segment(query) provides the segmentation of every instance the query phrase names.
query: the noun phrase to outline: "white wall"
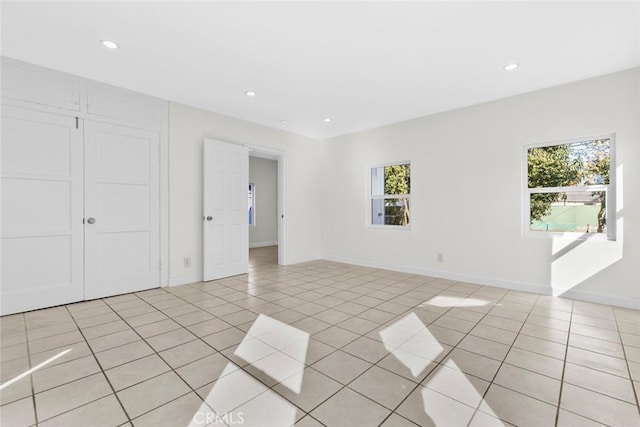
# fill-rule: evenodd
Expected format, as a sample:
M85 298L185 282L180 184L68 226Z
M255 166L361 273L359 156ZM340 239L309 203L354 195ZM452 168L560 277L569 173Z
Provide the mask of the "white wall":
M277 183L278 165L277 161L255 157L249 157L249 182L255 184L254 194L255 226L249 226L249 247L256 247L273 245L277 244L278 236L278 231L277 210L278 206L277 199Z
M467 108L408 121L324 141L323 228L323 254L325 258L362 264L557 294L569 290L565 295L627 305L640 305L640 187L638 169L640 165L639 98L640 69L634 69ZM572 244L547 238L522 237L523 145L600 134L614 131L617 136L617 164L622 173L622 196L618 206L623 223L616 242L583 241ZM403 159L412 161L412 210L411 231L367 228L367 179L370 166ZM436 253L444 253L444 263L436 262Z
M286 197L284 209L286 227L284 259L287 264L321 258L321 201L319 196L321 192L320 169L321 145L312 139L176 103L170 103L170 145L169 149L170 169L170 283L175 284L200 280L202 276L202 142L205 137L236 143L260 146L284 151L284 181ZM191 268L183 268L183 257L192 257ZM319 197L308 197L315 194Z

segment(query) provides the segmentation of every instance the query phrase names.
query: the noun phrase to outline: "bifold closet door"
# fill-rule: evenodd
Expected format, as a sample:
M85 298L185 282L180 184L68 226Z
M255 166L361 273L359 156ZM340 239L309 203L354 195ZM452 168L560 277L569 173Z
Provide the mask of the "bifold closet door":
M159 231L159 135L155 132L110 124L88 121L84 125L85 136L85 298L90 299L158 287L160 280Z
M7 106L3 106L1 142L1 238L0 311L2 315L77 301L84 299L83 272L83 142L81 124L75 118L39 112Z

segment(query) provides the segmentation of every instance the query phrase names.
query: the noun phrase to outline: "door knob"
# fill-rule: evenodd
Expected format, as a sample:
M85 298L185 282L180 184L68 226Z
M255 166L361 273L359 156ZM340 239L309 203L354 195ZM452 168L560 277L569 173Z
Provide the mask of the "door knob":
M92 218L88 218L87 221L88 224L94 224L95 222L95 218L91 217Z
M211 216L207 216L206 219L208 221L212 221L213 219L213 217Z

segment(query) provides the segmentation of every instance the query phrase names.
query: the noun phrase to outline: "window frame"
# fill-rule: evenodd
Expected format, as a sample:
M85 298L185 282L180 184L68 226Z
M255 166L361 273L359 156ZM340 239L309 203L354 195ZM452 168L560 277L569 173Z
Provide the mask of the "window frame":
M251 195L251 205L250 207L252 210L250 217L250 221L248 225L250 227L256 227L256 200L255 183L249 182L250 191Z
M397 161L375 164L370 166L367 170L367 186L367 198L366 221L367 228L410 231L413 223L413 211L410 211L409 224L405 226L400 225L378 224L372 224L372 200L397 199L406 198L409 202L410 209L412 209L411 194L404 194L392 195L386 194L374 196L372 193L372 187L371 183L372 175L372 170L378 168L399 165L408 165L411 167L412 163L409 159L405 161ZM411 177L412 172L411 170L410 175Z
M617 221L616 214L617 210L616 195L617 168L615 154L616 150L615 133L611 132L574 138L524 145L522 156L522 225L524 237L553 238L570 236L575 239L582 240L590 239L616 241L616 225ZM599 139L609 139L609 184L551 187L542 187L528 188L528 151L533 148L567 145ZM535 231L530 229L530 199L532 194L549 193L567 193L587 192L590 191L606 191L606 233L588 233L568 231Z

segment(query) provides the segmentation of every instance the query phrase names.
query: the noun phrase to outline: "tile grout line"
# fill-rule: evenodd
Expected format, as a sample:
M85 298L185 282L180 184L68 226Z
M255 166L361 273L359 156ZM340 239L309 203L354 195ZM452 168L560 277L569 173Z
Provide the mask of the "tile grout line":
M144 338L139 334L137 332L134 327L133 327L117 312L103 299L101 299L105 305L107 307L119 317L121 321L123 321L130 329L128 330L133 330L137 335L141 337L142 341L146 343L146 339ZM249 372L241 366L238 365L223 354L219 351L217 349L213 348L214 352L216 353L220 353L221 356L224 357L230 362L239 367L238 368L238 369L243 371L254 378L262 383L265 387L270 388L268 389L273 388L263 383L258 378L254 376ZM88 346L90 349L94 358L97 362L97 358L95 357L95 353L89 344L88 341L77 324L74 317L72 312L68 311L73 321L76 326L77 330L79 330ZM143 302L151 307L155 310L161 312L166 315L162 310L157 308L153 306L153 304L145 300L134 293L131 294L133 295ZM82 406L92 403L105 397L107 396L104 396L86 403L77 407L71 409L62 413L55 415L53 418L76 409ZM145 379L137 383L127 387L122 390L129 388L146 381L150 379L155 378L167 372L162 373ZM95 375L95 373L88 375L60 385L51 388L47 390L50 390L56 388L63 385L71 383L71 382L86 378L90 376ZM138 358L113 367L108 369L111 369L135 361L140 360L148 356L145 356ZM236 326L232 325L230 325L230 327L220 331L219 332L230 329L236 329L245 334L247 333ZM192 332L187 329L187 327L176 322L176 323L179 327L176 329L184 329L193 334ZM102 351L107 351L112 349L114 348L118 348L126 345L131 343L127 343L119 346L115 346L104 350ZM185 364L185 366L189 364L198 361L210 355L206 355L201 358L198 359ZM167 404L182 397L188 393L185 394L177 397L165 403L166 404ZM170 366L172 365L166 364L169 366L170 370L174 371L179 377L184 381L180 375L176 372L175 371L176 370ZM182 343L175 346L164 349L162 351L168 350L187 343ZM164 361L164 359L156 350L151 347L154 352ZM196 338L195 339L188 342L192 342L195 341L199 339L203 341L202 339L194 334ZM193 303L191 303L183 299L176 295L173 295L181 299L187 303L188 304L193 305ZM105 371L100 364L98 361L98 364L103 374ZM141 416L157 408L156 408L151 409L151 410L139 415L140 416ZM106 336L118 333L124 331L120 331L109 334L103 336ZM125 409L125 413L129 419L130 422L131 420L128 416L128 414ZM195 389L194 389L187 384L191 389L191 390L195 392ZM301 411L305 414L304 416L308 415L307 414L304 410ZM99 326L103 324L97 324L99 325L94 325L90 327L96 326ZM204 342L204 343L210 347L211 347L208 343ZM229 348L235 346L233 345L230 346L226 348ZM107 376L107 380L110 384L110 382ZM170 315L169 318L173 320L173 319ZM216 381L212 381L214 382L208 383L209 384L211 384ZM118 398L117 393L113 393L117 396ZM141 315L148 314L149 313L145 313ZM151 324L156 322L152 322L148 324ZM110 322L106 322L105 324L108 323L112 323ZM157 335L160 335L164 333L161 333ZM242 309L245 310L249 310L247 309ZM208 384L203 385L205 386ZM114 322L118 320L113 321ZM136 317L138 316L133 316ZM143 326L145 325L140 325Z
M369 400L371 400L370 398L364 395L363 395L356 390L354 390L348 387L348 383L347 385L342 385L341 383L342 387L341 388L336 391L336 392L314 407L312 410L307 413L305 414L310 415L311 411L312 411L332 397L343 389L348 388L358 394ZM357 377L352 380L349 384L350 384L366 372L370 370L373 366L377 366L381 369L383 369L393 374L398 375L396 373L389 371L385 368L376 364L380 361L377 362L372 364L372 366L367 369ZM459 307L450 307L449 309L439 314L439 316L433 320L430 324L432 324L441 317L446 315L452 310L456 308L461 308ZM314 362L314 364L327 357L339 350L342 350L347 344L346 344L340 348L334 349L334 351L326 355ZM490 311L488 311L484 313L483 317L479 319L476 323L477 326L480 322L481 322L483 318L490 314ZM404 314L413 309L415 309L415 306L410 308L404 312L396 315L396 318ZM532 307L529 311L529 315L535 308L535 306L537 302L537 298L535 303L533 303ZM500 344L504 344L500 342L491 340L491 339L480 337L477 338L481 338ZM362 360L368 363L372 363L368 361L364 359L363 359L356 355L351 355ZM354 340L354 341L362 337L366 337L366 334L360 334L360 336ZM496 301L496 304L502 300L503 298L507 296L506 292L500 300ZM438 362L430 372L437 368L440 363ZM465 335L465 336L470 335L470 331L474 329L472 327ZM249 374L253 376L250 372L247 372L245 368L239 367L243 370ZM526 319L525 319L521 328L522 329L526 323ZM530 397L537 400L540 400L534 397L528 395L524 395ZM446 288L448 289L443 289L440 293L444 292L450 288ZM461 333L462 332L456 330L452 330L452 331ZM277 384L276 385L269 387L269 388L273 389ZM458 345L454 346L450 352L455 348L458 347L456 346ZM548 402L544 401L541 400L541 402L545 403L549 403ZM354 315L350 318L357 317L357 315ZM512 391L523 394L515 390L512 390ZM446 327L440 326L446 329L451 329ZM515 332L513 331L506 330L504 331L511 332ZM416 387L411 391L413 392L417 387ZM306 316L312 318L314 317L312 316ZM311 365L307 365L308 367L312 367ZM417 385L421 385L420 381ZM383 406L382 406L383 408L387 409L389 409ZM304 409L300 408L304 413ZM254 378L258 379L259 380L258 378L254 376ZM393 409L392 413L396 411L394 410ZM445 355L443 359L447 357ZM469 296L474 294L472 293L473 294L469 294ZM506 388L510 390L511 390L508 387ZM294 404L297 408L298 406ZM338 325L334 325L332 326L336 326ZM496 329L500 329L502 328L498 328ZM520 333L519 331L517 335ZM349 354L351 353L345 352ZM345 321L348 320L347 318ZM387 321L385 324L388 323ZM352 340L350 343L353 342ZM273 390L276 392L278 391ZM252 364L247 365L248 366ZM391 416L391 414L388 415ZM533 337L536 338L538 337ZM503 361L504 363L504 358ZM520 368L523 369L525 368ZM327 374L322 374L325 375ZM467 374L470 375L472 374ZM292 403L294 402L289 402Z
M38 427L39 421L37 408L36 401L36 396L34 383L33 378L33 372L29 375L29 379L31 388L31 393L32 403L34 411L34 425ZM29 344L28 330L26 317L24 313L22 313L25 337L25 342L27 353L27 357L29 369L33 368L32 364L31 355Z
M261 383L267 390L271 390L275 386L269 386L265 384L258 378L253 375L241 366L237 364L232 360L227 357L227 356L210 345L200 337L197 336L187 329L185 326L178 324L181 328L196 336L196 339L188 342L192 342L198 340L202 341L206 345L214 350L214 352L225 358L228 362L238 367L238 370L240 370L253 378L257 381ZM172 402L192 392L194 392L196 396L202 400L205 405L209 406L204 398L203 400L195 389L183 379L181 375L168 363L165 360L151 345L150 347L158 357L159 357L167 364L171 371L172 371L190 388L190 392L177 397L167 402L160 406L160 407ZM142 340L146 343L146 339L145 339L132 327L128 323L125 319L121 319L128 324L130 328L134 329L134 332L140 336ZM172 292L164 291L171 294L182 300L189 304L193 305L192 303L185 300L179 296L171 293ZM154 410L159 408L153 408L146 412L137 416L136 419ZM243 405L248 402L241 402L238 406L231 409L232 411ZM233 325L230 326L232 327L227 329L235 328L239 330L246 335L246 332L240 329ZM213 381L205 384L201 387L205 387L217 381L217 379ZM139 295L134 294L135 296L148 304L151 304L142 299ZM264 394L266 391L254 396L251 400L252 400L260 395ZM309 414L300 408L304 414L303 417ZM206 357L210 356L210 354L199 359L200 360ZM137 384L139 384L148 380L148 378ZM171 348L177 347L183 344L179 344ZM161 310L154 307L157 311L163 311ZM235 344L227 348L233 347ZM155 376L151 378L156 378L157 376ZM289 401L292 405L294 403ZM196 361L192 361L191 364ZM242 310L247 310L246 308ZM117 316L119 314L116 312ZM294 404L296 407L298 406Z
M124 413L129 423L132 421L129 415L119 397L116 393L114 388L111 382L107 376L100 362L96 356L95 353L89 343L73 315L73 314L67 307L67 311L72 318L89 349L101 372L100 372L107 382L112 391L114 396L118 402ZM81 405L72 409L76 409L85 405ZM107 396L103 396L98 399L93 400L95 401ZM59 414L55 416L62 415ZM93 402L87 402L92 403Z
M458 346L470 333L473 328L469 329L455 346L451 346L452 348L441 358L439 362L433 362L435 366L427 373L421 381L418 381L416 386L409 392L382 422L383 424L393 413L397 413L397 415L402 416L402 415L396 412L399 408L409 397L413 393L421 386L425 387L422 383L432 372L440 366L445 366L440 364L440 362L450 355ZM433 320L429 325L433 325L433 323L439 319L444 316L455 308L460 308L457 306L453 306L455 307L450 307ZM442 290L438 293L433 296L439 295L455 286L455 284L460 282L455 282L448 287ZM488 315L490 311L485 312L481 318L476 322L476 326ZM467 406L466 404L443 394L435 390L433 391L446 397ZM503 296L494 303L493 308L509 293L505 292ZM468 298L476 293L479 288L473 292L469 294L464 298ZM474 413L469 421L470 423L473 418L477 410L478 409L474 408ZM463 375L469 375L462 371ZM463 332L452 330L459 333ZM385 369L383 366L379 368ZM447 329L451 328L442 327ZM489 340L493 342L495 341Z
M636 410L640 413L640 404L637 390L634 383L634 379L632 374L630 366L630 362L626 354L625 345L623 341L622 333L620 330L618 323L618 317L615 312L615 308L612 309L616 326L620 340L620 344L622 349L626 367L627 367L627 371L629 375L629 380L631 384L631 388L634 394L636 406Z
M479 409L482 403L485 399L497 376L505 362L506 359L511 351L515 342L520 334L533 310L540 299L540 295L537 295L534 302L532 303L527 315L523 321L521 326L513 340L509 346L509 348L500 362L500 363L487 388L483 394L482 394L480 403L478 405L474 410L473 414L471 418L467 424L468 427L472 421L475 417L478 411L485 413ZM496 305L504 299L509 293L509 290L506 294L496 302ZM526 396L531 397L523 393L517 392L519 391L511 390L515 392L522 394ZM496 413L496 419L501 420L499 416ZM489 311L483 318L489 315ZM481 319L479 322L483 320ZM504 420L502 421L508 422Z
M351 285L358 290L354 292L356 295L349 296L349 300L339 297L343 301L339 304L350 302L363 306L366 310L357 314L339 311L347 315L347 318L336 324L328 322L329 324L326 328L316 331L314 335L334 326L343 330L354 333L357 337L338 348L334 348L332 352L315 361L314 364L315 364L339 350L356 358L364 360L372 365L345 385L340 384L341 386L336 392L318 404L308 412L301 408L299 409L303 414L300 419L307 417L317 420L311 414L312 411L323 404L345 388L349 388L349 385L356 381L360 377L372 369L373 366L377 366L381 369L387 369L378 365L379 362L384 359L384 357L373 363L359 357L358 355L352 354L344 350L344 348L359 339L367 336L372 331L370 331L365 334L359 332L355 332L338 325L341 323L353 319L363 319L368 321L372 321L360 316L365 312L374 309L381 310L381 309L376 308L386 302L392 302L395 304L399 304L404 306L404 303L400 303L393 301L417 290L426 284L411 283L407 282L413 276L391 284L385 285L383 287L371 286L370 289L374 292L385 290L385 286L392 286L395 284L399 283L403 284L399 293L393 294L386 300L374 306L371 306L352 301L355 299L367 296L363 288L367 288L366 284L375 284L376 280L369 277L372 273L367 270L363 270L358 272L358 275L343 280L339 280L327 285L320 284L316 283L325 280L335 280L330 278L341 276L339 274L335 274L327 276L327 274L315 276L314 280L309 281L299 284L300 289L304 289L304 291L291 294L287 292L283 292L283 289L278 289L278 278L270 279L268 275L264 275L264 281L272 282L262 288L269 291L263 295L273 292L278 292L282 295L286 295L272 301L263 299L259 296L251 297L264 301L264 304L270 304L278 306L282 308L282 311L278 312L293 312L301 314L303 316L291 323L293 323L307 319L321 321L320 319L316 319L315 316L333 308L320 304L322 310L314 314L310 315L298 311L291 307L288 307L278 304L277 301L290 298L294 298L305 302L300 304L314 303L316 304L312 298L314 296L313 292L324 295L322 297L335 295L344 292L349 292L349 288L345 284L350 280L361 277L368 281ZM205 345L213 348L214 352L213 354L218 353L227 360L235 365L234 361L230 359L224 354L216 348L204 341L205 337L229 330L236 330L245 335L246 337L249 326L246 326L252 321L243 322L236 325L227 322L230 326L230 327L201 337L190 331L190 327L206 322L213 319L204 320L188 325L184 325L175 320L174 316L167 315L162 309L158 308L152 303L137 295L132 293L134 297L142 301L154 310L148 314L155 312L160 312L176 323L177 327L176 330L181 329L185 329L195 337L192 341L188 341L188 343L198 340L203 341ZM474 323L473 327L469 329L452 349L438 362L435 365L423 379L423 380L418 383L400 403L395 409L391 410L391 413L382 421L384 422L394 414L404 419L404 417L394 411L399 408L409 395L417 389L431 373L435 369L439 367L444 359L455 349L456 349L462 340L471 335L471 331L477 327L483 319L484 319L491 313L488 311L483 313L483 316ZM522 334L522 330L526 325L527 319L529 319L536 307L541 297L539 295L533 304L526 317L515 336L514 340L512 341L506 354L502 360L497 371L484 394L485 396L495 379L501 367L506 363L505 360L514 347L515 339ZM211 314L214 319L225 321L211 312L206 308L200 307L193 302L185 299L183 297L188 297L196 294L184 294L186 295L175 294L163 288L157 288L163 291L164 294L169 294L173 297L181 300L182 301L198 310ZM253 311L251 308L239 305L232 301L228 301L222 296L218 296L206 291L200 287L196 286L190 286L195 291L205 293L215 298L221 299L226 304L230 304L236 307L241 311L249 312L253 314L260 315L259 311ZM219 283L220 289L226 289L231 291L224 295L230 295L237 302L242 300L240 299L236 299L236 293L242 293L242 287L246 287L246 284L239 284L230 282L226 284ZM142 337L136 329L141 326L145 326L145 324L134 327L121 315L103 299L103 301L107 307L117 315L127 326L129 330L133 330L136 335L140 337L142 341L149 345L146 338ZM294 276L307 274L313 276L322 273L320 267L314 269L312 268L308 271L291 270L291 278L282 279L283 281L292 280L296 280ZM380 326L372 330L373 331L385 325L389 325L389 323L410 311L416 309L416 305L412 306L406 306L408 309L398 314L383 310L384 312L394 316L393 318L386 322L380 323L377 321L373 321ZM431 312L438 315L428 325L432 325L438 320L444 316L448 315L453 318L465 321L470 321L463 317L459 317L452 314L451 313L454 309L462 307L449 307L447 310L441 313ZM254 378L266 387L277 393L278 392L274 389L279 383L270 386L264 383L259 377L255 376L249 371L246 370L251 364L243 366L238 366L239 369ZM565 353L563 363L563 370L560 382L562 387L564 383L564 371L567 363L568 340L565 346ZM446 288L428 287L432 289L438 289L439 292L431 296L442 294L449 290L452 290L457 282L453 282ZM330 294L325 294L317 291L319 285L322 286L331 288L333 292ZM154 408L144 414L162 407L186 395L186 394L171 400L156 408ZM480 290L485 287L480 285L477 289L470 293L465 295L465 298L469 298ZM634 391L636 402L636 407L638 402L638 395L633 384L633 380L629 374L629 378L632 383L632 388ZM627 363L627 369L630 375L630 370L629 361L626 357L626 353L624 350L624 345L622 345L624 358ZM357 390L349 389L361 396L378 404L378 402L361 394ZM206 355L182 365L184 366L198 361L210 355ZM186 382L175 370L172 366L167 363L170 370L175 372L182 381ZM481 336L477 337L500 344L504 344L503 342L495 341L491 338L485 338ZM556 423L557 423L560 406L560 399L556 408ZM117 331L115 332L94 337L92 339L98 338L125 331ZM34 404L34 411L35 409L35 395L33 381L32 379L32 393ZM462 333L461 331L444 326L439 326L441 327L455 332ZM187 343L182 343L162 350L163 351L178 347ZM154 353L164 361L164 358L152 347L151 347ZM288 285L285 289L291 289L298 288L298 285ZM507 291L495 304L507 297L509 292ZM531 335L534 338L544 341L555 342L549 340ZM514 331L494 326L492 327L513 333ZM89 341L81 330L81 333L88 346ZM89 346L91 352L95 360L96 359L94 349ZM118 321L116 320L107 323L90 326L91 327L104 325L113 322ZM98 361L98 365L105 376L107 375ZM79 327L72 313L71 315L78 330ZM252 399L239 405L238 407L247 403L259 396L254 396ZM618 333L621 339L621 333L619 327L616 322ZM312 366L304 363L304 368L313 368ZM421 298L417 295L412 295L407 298ZM573 313L574 305L574 301L572 300L572 306L571 313ZM571 327L567 332L567 338L571 332ZM142 382L158 376L154 376L141 381ZM479 410L477 407L474 411L474 416ZM195 391L188 383L187 385L191 390ZM160 335L172 331L168 331L157 334ZM534 399L540 400L523 393L523 394ZM294 403L285 398L290 403L297 407ZM237 344L227 347L227 349L236 346ZM148 323L149 325L163 320ZM543 354L535 351L531 351L536 354ZM394 372L386 370L397 376L398 375ZM254 287L260 287L260 285L250 285ZM125 413L130 421L130 419L125 409ZM309 294L302 297L297 295ZM308 286L315 283L315 287ZM166 307L167 310L175 306ZM67 312L71 313L71 311L67 307ZM112 386L113 393L117 395ZM385 406L380 404L383 408L388 409ZM559 400L561 395L561 390L559 394ZM459 402L456 398L452 400ZM520 303L517 300L513 303ZM290 323L287 321L282 321L285 323ZM184 313L185 316L190 313ZM519 393L518 391L514 390L514 392ZM353 275L357 273L349 273ZM464 374L468 376L472 374ZM216 381L212 381L209 385ZM530 336L526 334L522 335ZM150 338L156 335L148 337ZM520 368L527 370L526 368ZM157 303L164 301L162 300ZM215 306L210 308L215 308ZM274 312L273 314L278 314ZM547 403L549 402L541 401ZM60 415L59 413L56 417Z
M189 394L193 392L202 402L206 407L210 409L215 413L217 413L208 404L205 399L202 399L195 389L177 372L175 368L164 359L155 348L148 343L146 339L139 334L137 330L132 326L114 310L115 313L136 333L145 344L149 346L155 355L161 359L168 367L170 371L174 373L188 388L190 391L174 398L166 402L159 406L151 408L147 411L136 416L135 419L139 418L149 413ZM187 329L182 325L178 324L181 328L194 335L197 338L188 342L199 340L209 347L213 349L215 355L216 353L226 358L226 356L224 355ZM169 372L168 371L149 378L147 378L140 382L127 388L129 388ZM149 305L145 300L135 293L132 294ZM163 350L162 351L177 347L187 343L183 343ZM202 357L204 358L210 356L210 354ZM154 307L155 310L162 311L158 309ZM165 292L170 293L166 289ZM116 394L115 390L113 394ZM203 387L207 385L206 383Z
M84 379L97 374L101 372L96 372L91 374L72 380L33 394L34 398L34 406L35 404L35 394L40 394L71 383L78 380ZM103 396L96 399L90 401L78 406L57 414L52 417L46 419L45 421L55 418L59 416L70 412L81 407L93 403L108 396ZM65 362L60 363L56 365L52 365L50 368L57 366L63 365L80 359L75 359ZM55 350L66 346L67 345L48 350L47 351ZM76 323L77 332L81 332L79 328ZM98 366L103 373L103 371L98 361ZM93 356L88 354L87 356L83 356L83 358ZM84 341L79 341L81 342L71 344L77 344ZM72 313L70 314L72 318L73 319ZM69 332L75 332L74 330ZM86 343L86 338L84 342ZM41 352L36 354L43 353Z
M560 381L560 387L558 396L558 400L554 425L556 426L558 425L561 407L562 398L562 394L565 382L564 378L566 369L570 338L571 336L571 329L573 321L573 317L575 306L575 301L572 300L570 316L568 328L567 333L567 342L565 347L565 351L563 361L563 366Z
M403 416L395 411L409 398L409 396L413 393L422 385L422 382L441 364L438 362L429 362L435 364L424 377L422 380L418 381L415 387L391 410L391 413L380 423L382 424L388 419L390 418L392 414L396 413L399 416ZM434 318L432 322L429 322L429 325L431 325L450 311L456 307L450 307L444 311L435 318ZM444 360L457 346L457 345L451 348L440 360ZM455 285L455 283L450 286L442 290L433 296L441 295L440 294L448 290ZM405 343L412 339L410 338L405 341ZM465 338L463 337L458 343L462 341ZM380 366L381 369L387 369L381 366ZM391 371L386 370L390 373ZM429 327L425 325L427 328Z
M565 362L563 365L563 374L561 384L561 392L564 385L564 375L566 363L574 363L566 361L566 355L567 357L569 347L570 347L604 356L624 360L617 357L606 354L571 346L567 342L567 351L565 354ZM613 399L626 404L632 404L627 401L611 395L579 385L576 385L571 383L567 383L574 387L578 388ZM633 380L629 371L629 378L627 378L591 367L578 364L575 365L586 367L586 368L596 370L603 373L621 378L630 380L632 389L636 398L636 409L640 412L640 408L637 404L637 396L635 393L635 388L633 384ZM566 411L600 424L600 422L583 414L579 414L575 412L566 409L562 409ZM628 370L628 361L624 352L624 347L621 340L620 344L623 349L625 364ZM559 417L560 405L560 400L559 398L558 409L558 415ZM596 328L598 326L588 325L587 326ZM598 316L591 316L583 315L581 316L594 317ZM617 320L614 319L617 329ZM574 304L577 301L573 300ZM570 324L574 323L571 320ZM572 318L573 316L573 309L572 311ZM615 313L613 318L615 319Z
M309 416L315 419L311 414L311 412L323 404L341 391L346 388L348 388L348 384L343 384L331 377L327 375L320 371L318 371L322 375L326 376L330 379L341 385L342 386L338 389L332 394L317 404L312 408L308 411L308 412L301 408L293 402L292 402L285 397L281 395L278 391L273 389L280 383L277 383L273 386L272 386L268 388L272 390L276 393L284 398L290 403L301 410L305 414L302 418L306 417L304 416ZM303 364L307 367L313 369L317 371L313 366L314 365L324 359L335 353L339 350L359 339L366 336L366 334L359 334L361 335L339 348L336 348L321 341L320 342L333 348L334 350L321 358L313 362L315 363L308 365L305 363ZM377 366L377 362L376 364L370 364L372 365L355 378L348 383L350 383L354 381L366 372L370 370L373 366ZM392 314L394 314L394 319L414 308L416 307L414 306L399 314L396 314L387 312L387 313ZM370 398L361 394L355 390L354 390L350 388L348 389L362 396L368 400L372 400ZM347 330L338 326L336 325L338 324L333 324L327 328L323 329L325 330L330 328L334 326L347 331L348 332L353 332L348 330ZM351 313L344 313L349 315L351 316L344 320L345 321L355 317L357 317L357 315L351 315ZM384 322L386 323L382 324L376 328L373 329L373 330L377 329L382 326L389 322ZM364 360L355 355L351 356L361 359L359 360ZM312 318L316 319L312 316L307 316L307 318ZM393 409L389 415L389 416L394 412ZM332 295L342 291L337 291L339 292L334 292ZM420 383L416 384L416 388L421 384L418 384ZM386 409L389 409L381 405L380 406ZM346 352L344 352L350 355L352 355L350 353ZM344 300L344 302L348 302L350 301ZM379 366L378 366L379 368L383 369L385 369ZM442 313L443 316L446 311ZM320 314L321 312L319 312L315 314ZM371 362L369 362L365 360L365 362L369 363ZM251 374L252 373L248 372L247 373L251 375ZM398 374L392 373L396 376ZM400 294L403 295L407 292ZM328 309L326 310L321 311L323 312L328 310ZM377 402L373 402L375 403L379 405ZM238 407L244 404L244 403L238 406ZM375 307L371 307L369 309L373 308ZM319 331L317 333L321 332L323 331ZM244 368L240 368L243 369L244 371ZM411 291L406 291L409 292ZM302 320L304 319L299 319ZM390 372L392 371L387 371Z
M359 317L359 315L353 315L350 313L346 313L350 315L350 318L357 317ZM444 315L450 311L451 310L447 310L447 311L442 313L439 317L443 316ZM360 334L360 337L356 338L357 339L358 339L363 336L367 336L365 335ZM285 307L286 310L291 310L293 309L289 308ZM411 290L408 290L403 293L411 292ZM247 308L241 307L241 309L248 310ZM369 307L368 309L375 308L373 307ZM343 386L340 390L343 388L347 387L345 386ZM313 316L306 316L309 317L313 318ZM400 315L395 315L397 319L397 317ZM475 323L477 324L481 321L479 321ZM414 289L418 288L416 287L412 288ZM442 292L445 290L439 290ZM485 313L485 317L487 314L489 313ZM336 326L338 325L333 325L332 323L332 326ZM334 352L338 350L337 348ZM438 319L434 319L434 321L436 320ZM319 311L317 314L320 313ZM416 306L412 307L415 308L415 307ZM244 329L243 332L245 332ZM314 290L309 290L312 291ZM334 294L336 293L335 291ZM398 294L401 295L403 294ZM535 303L534 306L535 308ZM301 320L303 319L298 319ZM524 326L524 321L523 324ZM491 341L493 340L488 340ZM345 346L341 347L342 348ZM318 361L314 362L315 363ZM309 283L311 283L310 281ZM338 292L340 292L339 290ZM326 311L325 309L324 311ZM393 314L392 312L391 314ZM340 327L339 325L338 327ZM318 332L320 332L319 330Z

